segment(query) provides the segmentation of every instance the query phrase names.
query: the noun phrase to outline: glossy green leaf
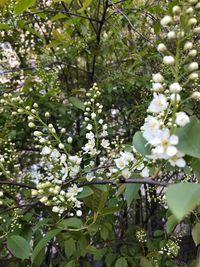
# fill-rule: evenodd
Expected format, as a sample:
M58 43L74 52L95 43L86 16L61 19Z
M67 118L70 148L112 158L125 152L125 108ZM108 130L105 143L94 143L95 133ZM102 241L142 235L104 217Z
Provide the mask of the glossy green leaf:
M178 221L176 217L173 215L172 215L168 217L167 220L166 226L167 230L167 233L171 233L176 225L177 225Z
M83 101L82 101L79 99L75 97L70 97L69 100L75 107L83 111L84 111L85 108L84 105Z
M83 223L81 219L73 217L74 218L70 218L62 220L59 224L59 226L61 226L65 228L73 228L78 229L82 227Z
M127 267L128 265L127 260L126 262L126 258L122 257L118 259L115 264L114 267Z
M166 196L168 205L173 214L178 220L182 219L192 211L200 201L200 184L185 183L181 183L179 184L171 185L167 187L166 192Z
M190 123L188 123L185 127L179 128L177 129L175 134L178 135L179 139L179 143L178 146L179 150L186 154L191 156L193 157L200 158L200 134L197 133L200 133L200 121L194 116L190 118Z
M78 194L77 197L79 199L87 197L93 194L95 192L89 187L85 186L83 189L83 191Z
M36 1L37 0L21 0L17 1L17 2L14 7L14 10L16 14L19 14L23 12L33 5Z
M197 247L200 243L200 223L198 223L193 227L192 232L192 236L194 241Z
M147 142L145 138L143 137L142 132L138 131L138 133L137 131L133 137L133 145L138 152L144 156L149 155L151 154L151 150L150 147Z
M75 242L71 237L70 239L65 241L64 244L65 253L68 258L70 258L73 254L76 249Z
M76 265L75 260L71 260L71 261L67 263L64 267L76 267Z
M130 206L133 201L136 200L137 196L138 196L138 192L141 186L140 184L126 184L126 188L124 194L125 198L127 202L127 205Z
M34 263L34 260L36 257L40 252L47 244L49 241L59 233L61 232L61 229L55 229L53 230L52 230L46 233L44 237L38 242L33 251L32 256L32 260Z
M8 236L7 242L7 246L9 250L14 256L23 260L29 258L30 248L29 249L29 244L26 239L18 235L10 235L12 236Z
M145 257L141 257L140 262L140 266L143 267L153 267L150 261Z

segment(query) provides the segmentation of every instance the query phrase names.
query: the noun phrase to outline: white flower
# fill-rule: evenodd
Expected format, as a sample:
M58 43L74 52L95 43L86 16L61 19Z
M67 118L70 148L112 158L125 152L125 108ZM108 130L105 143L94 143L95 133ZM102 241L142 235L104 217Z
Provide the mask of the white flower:
M128 168L126 168L122 170L122 176L126 179L130 178L131 174L131 173Z
M75 155L76 156L70 156L68 157L69 161L70 161L75 164L80 165L82 160L83 159L79 157Z
M186 125L186 124L190 122L190 120L188 116L185 112L179 112L177 113L176 114L176 123L177 125L182 127Z
M114 160L116 165L118 169L123 170L126 166L128 163L128 162L125 158L121 157L119 158Z
M92 131L92 127L93 128L91 124L88 124L86 128L86 129L90 131L91 129Z
M86 180L90 182L91 181L96 178L93 172L90 172L86 174Z
M182 88L179 83L175 82L176 83L171 84L169 88L171 93L179 93L182 89Z
M173 56L165 56L163 59L163 63L167 65L174 65L175 64L175 60Z
M174 31L170 31L169 33L168 31L167 37L169 40L177 38L176 37L176 33Z
M52 151L50 156L55 160L59 159L57 158L60 157L60 154L58 150L56 149L55 149Z
M193 62L189 64L188 69L190 72L197 70L198 70L199 66L197 62Z
M120 152L121 157L126 160L130 162L134 162L135 160L135 159L132 153L127 151L123 152Z
M167 109L168 105L168 103L166 97L162 94L156 95L158 94L154 93L154 98L151 102L149 107L149 111L153 113L158 113L163 111Z
M1 190L0 192L0 197L4 196L3 195L3 192ZM36 189L36 191L37 191L37 190Z
M184 168L186 165L186 163L184 159L183 158L184 154L182 152L178 151L173 157L170 157L169 161L171 165L175 167L176 166L178 166L180 168Z
M86 134L86 138L91 140L92 139L94 138L94 134L91 130L90 132Z
M161 83L153 83L152 86L153 91L157 92L162 91L163 91L163 87Z
M60 212L60 208L58 206L54 206L52 209L52 212L59 213Z
M83 191L83 188L78 188L76 184L72 185L74 186L68 188L67 191L66 196L69 198L73 197L78 195L78 193Z
M163 18L160 22L160 23L162 26L166 26L172 23L173 22L172 17L167 15L168 16L163 17Z
M72 178L76 177L80 170L80 166L79 165L75 165L75 166L70 167L70 173L69 174L71 178Z
M95 113L91 113L91 118L94 119L96 118L96 114Z
M164 77L159 73L155 73L157 74L153 74L152 77L154 82L156 83L160 83L164 82Z
M151 131L149 132L153 131L157 131L160 127L160 123L155 117L148 115L146 119L145 117L145 124L143 126L144 131Z
M106 149L107 148L108 148L110 144L109 142L110 141L106 139L102 139L101 144L102 147Z
M193 45L193 43L191 42L186 42L184 46L184 50L188 50L192 49Z
M41 152L42 155L49 155L51 153L51 149L49 147L45 146L45 148L44 146Z
M166 48L165 44L162 43L158 45L157 49L159 52L163 52L167 51L167 46Z
M149 170L146 166L140 173L141 176L145 178L148 177L149 177Z

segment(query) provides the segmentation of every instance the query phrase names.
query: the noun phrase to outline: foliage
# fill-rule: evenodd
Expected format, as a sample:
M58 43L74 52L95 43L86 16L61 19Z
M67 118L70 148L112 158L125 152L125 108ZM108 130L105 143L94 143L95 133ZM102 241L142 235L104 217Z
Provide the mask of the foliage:
M200 166L199 75L199 37L200 31L199 20L200 4L198 0L178 1L163 1L71 0L0 0L0 96L0 261L5 266L29 266L88 267L92 266L123 267L196 266L198 262L196 248L200 242L199 206L200 200L199 188ZM188 258L182 256L186 238L193 238L192 257Z

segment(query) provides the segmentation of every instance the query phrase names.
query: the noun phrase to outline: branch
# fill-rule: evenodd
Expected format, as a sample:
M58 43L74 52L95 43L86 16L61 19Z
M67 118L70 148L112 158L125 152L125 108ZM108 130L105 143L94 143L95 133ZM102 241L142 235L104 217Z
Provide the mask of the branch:
M15 182L13 181L5 180L1 180L0 183L0 187L2 185L15 186L19 187L32 189L36 189L37 188L33 185L29 185L22 183Z
M16 209L20 209L24 207L30 207L34 206L39 203L38 201L36 202L30 203L19 205L13 206L0 211L0 214L4 213L8 211Z
M79 188L80 187L89 185L93 185L97 184L99 185L110 184L115 186L119 184L147 184L152 185L165 187L174 183L169 183L160 181L156 181L149 178L139 179L135 178L137 179L132 178L134 179L129 179L125 180L121 179L122 180L100 180L88 182L82 182L77 184Z

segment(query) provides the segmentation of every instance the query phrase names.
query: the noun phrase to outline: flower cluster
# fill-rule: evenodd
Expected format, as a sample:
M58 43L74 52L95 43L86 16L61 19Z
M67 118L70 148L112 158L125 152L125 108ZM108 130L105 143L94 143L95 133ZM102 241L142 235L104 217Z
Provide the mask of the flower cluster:
M186 92L186 87L198 79L198 63L192 59L197 55L197 51L194 47L193 42L189 41L191 29L195 35L198 31L197 21L195 17L194 8L199 9L199 4L196 4L195 8L186 6L186 11L185 7L175 6L173 8L173 16L166 15L161 21L161 25L169 31L165 33L166 38L166 42L174 42L176 48L175 55L167 47L164 43L160 43L157 48L159 52L163 54L163 75L161 71L152 75L152 84L153 98L147 110L150 114L146 117L145 122L141 129L146 140L152 147L149 158L155 161L159 159L164 160L168 160L172 166L177 166L181 168L185 167L186 163L184 159L184 155L177 147L179 139L175 131L177 127L183 127L190 122L189 116L185 112L181 110L185 99L182 99L182 92ZM188 20L186 29L184 30L181 25L178 28L176 23L180 21L182 16L186 16ZM199 92L192 92L194 93L187 98L199 98ZM186 61L183 61L182 57L186 57ZM182 73L185 73L185 77Z

